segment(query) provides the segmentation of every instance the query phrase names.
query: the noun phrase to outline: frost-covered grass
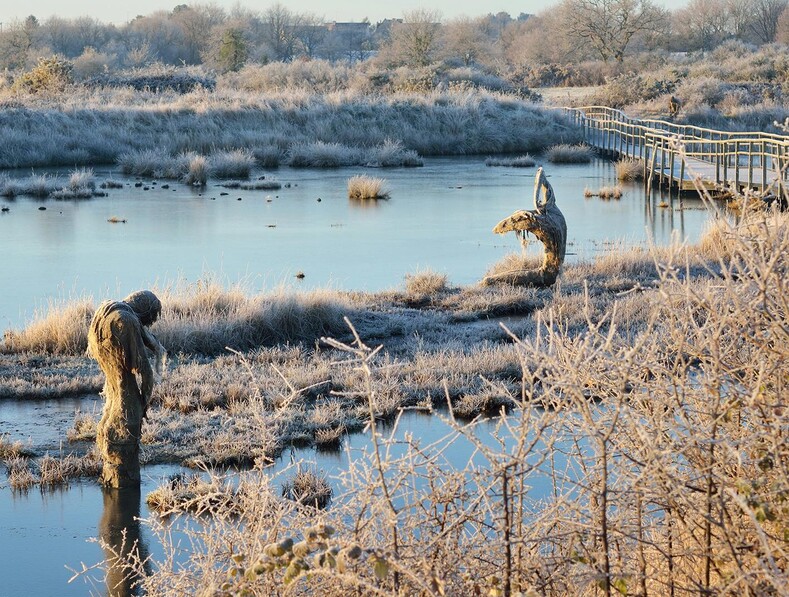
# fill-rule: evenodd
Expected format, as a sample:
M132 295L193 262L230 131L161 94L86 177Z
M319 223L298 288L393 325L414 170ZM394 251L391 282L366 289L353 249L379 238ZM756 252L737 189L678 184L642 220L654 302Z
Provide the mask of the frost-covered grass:
M265 178L251 181L233 180L224 181L220 186L231 189L254 190L276 190L281 188L282 184L275 180Z
M0 175L0 196L11 198L24 195L42 199L46 198L63 199L85 199L104 194L96 189L96 180L93 170L89 168L80 168L71 172L65 180L55 176L33 174L25 178L14 178L7 175Z
M589 146L585 144L558 144L548 148L545 153L547 160L553 163L566 164L589 163L594 155L594 150Z
M158 93L120 89L74 87L61 96L32 96L15 99L15 104L0 111L0 168L36 166L89 165L120 162L126 172L142 173L166 169L162 162L190 152L209 157L220 152L249 151L261 162L276 163L289 150L317 143L342 146L362 152L356 163L375 165L418 165L420 155L493 154L538 151L552 144L578 141L579 132L569 128L561 115L535 106L510 95L479 91L415 94L369 95L359 92L309 93L300 89L263 94L234 89L196 90L185 93L163 90ZM180 166L177 175L161 177L177 178L185 173ZM149 158L143 167L143 151ZM127 155L135 156L129 165Z
M490 157L485 160L486 166L493 167L514 167L518 168L527 167L533 167L536 163L535 159L527 153L526 155L509 158L507 157Z
M234 151L221 152L210 155L208 166L211 177L224 179L241 178L249 178L252 169L255 165L255 159L251 152L247 150L232 150Z

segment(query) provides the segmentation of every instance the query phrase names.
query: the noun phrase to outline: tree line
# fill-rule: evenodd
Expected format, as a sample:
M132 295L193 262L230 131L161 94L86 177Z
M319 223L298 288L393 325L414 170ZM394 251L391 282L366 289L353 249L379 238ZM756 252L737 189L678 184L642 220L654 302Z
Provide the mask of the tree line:
M730 38L753 44L789 43L789 0L690 0L686 6L671 12L650 0L563 0L535 15L521 14L515 17L503 12L472 18L442 19L439 13L424 8L407 13L401 18L375 22L327 23L318 14L294 12L279 2L259 12L238 5L229 11L212 4L179 4L171 10L139 15L124 25L105 24L89 16L69 19L53 16L41 21L34 14L21 21L3 24L0 34L0 68L10 71L29 69L40 57L54 55L73 61L84 77L115 69L143 67L155 63L170 65L202 65L221 72L239 70L244 64L317 58L355 62L374 56L382 65L420 67L441 61L457 66L474 66L495 72L514 71L535 64L568 64L592 59L614 64L639 51L659 49L671 52L709 51Z

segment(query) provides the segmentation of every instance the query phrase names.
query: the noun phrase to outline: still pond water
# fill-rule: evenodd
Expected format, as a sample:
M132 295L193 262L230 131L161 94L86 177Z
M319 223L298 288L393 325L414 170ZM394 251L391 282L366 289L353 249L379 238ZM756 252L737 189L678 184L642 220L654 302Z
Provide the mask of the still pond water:
M494 236L492 226L517 209L531 209L535 168L517 169L485 166L483 157L428 158L422 168L372 170L360 168L260 171L253 173L291 186L275 191L228 190L211 181L203 191L172 182L144 180L147 192L113 170L96 168L97 181L113 178L127 185L87 201L41 201L23 197L0 201L10 211L0 214L0 249L4 258L0 271L0 330L22 325L50 301L90 295L96 300L121 297L136 289L213 277L229 285L241 281L252 292L284 285L298 289L322 287L372 291L403 286L404 275L427 268L447 275L451 284L464 285L479 281L491 265L520 247L515 235ZM588 165L546 165L546 170L568 224L568 260L590 258L613 247L644 245L650 237L659 245L670 242L673 233L694 242L710 216L695 198L660 209L660 197L646 198L640 182L623 186L624 195L618 202L584 198L584 189L616 184L613 163L599 159ZM386 178L391 199L360 202L347 199L347 179L359 173ZM529 250L537 254L542 246L532 241ZM108 223L114 215L127 223ZM293 276L300 271L306 276L299 281Z

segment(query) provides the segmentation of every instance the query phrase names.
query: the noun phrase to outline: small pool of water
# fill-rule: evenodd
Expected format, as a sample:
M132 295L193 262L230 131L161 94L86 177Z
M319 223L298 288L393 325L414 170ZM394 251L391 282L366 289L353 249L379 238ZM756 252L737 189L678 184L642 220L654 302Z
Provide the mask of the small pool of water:
M48 491L35 488L23 493L11 491L4 472L0 470L0 574L3 579L0 595L68 595L102 594L106 592L101 573L95 570L68 584L72 571L95 565L107 557L96 539L100 537L117 547L124 528L128 538L140 540L142 552L161 562L164 549L147 526L137 520L154 515L145 504L145 496L182 469L172 464L143 467L141 491L106 492L94 482L78 481L63 489ZM295 461L327 475L336 495L343 490L337 475L348 469L349 461L371 457L370 433L355 433L345 437L341 449L332 453L306 448L287 450L265 474L273 475L286 471L276 480L281 484ZM66 432L60 413L67 409L51 401L35 403L0 402L0 421L18 420L27 410L27 416L44 422L11 434L12 439L30 439L33 446L40 447L40 442L48 443L53 434ZM438 416L406 410L395 427L382 427L378 430L386 437L392 436L401 443L393 448L394 452L405 450L405 440L418 441L423 448L452 434L452 428ZM442 452L448 463L459 470L481 457L474 443L461 438L454 441L452 449ZM488 445L497 445L498 429L497 418L479 422L475 435ZM68 408L88 410L95 405L95 397L70 400ZM532 488L537 499L549 490L547 486ZM178 536L177 524L173 532Z
M520 247L515 235L496 236L490 231L497 222L517 209L531 209L535 168L485 167L483 156L456 158L427 158L423 168L313 170L284 168L253 173L291 186L277 191L247 191L221 188L215 180L201 190L170 181L144 181L149 190L133 186L137 179L122 177L115 169L95 168L98 181L110 178L123 181L126 187L108 191L108 196L79 201L44 201L23 197L0 201L10 211L0 214L0 246L4 257L0 276L0 329L21 326L50 301L89 295L97 301L124 296L137 289L212 276L229 285L243 280L252 293L284 284L297 289L321 287L372 291L403 286L404 275L428 268L447 275L451 284L465 285L479 281L491 265ZM646 197L641 183L625 184L621 200L585 199L584 189L616 184L613 163L598 158L588 165L545 165L568 225L568 260L588 258L617 246L644 245L650 236L659 245L669 243L673 234L695 242L709 217L699 200L688 199L669 208L659 208L660 196ZM391 199L359 202L347 199L347 179L358 174L386 178ZM534 240L528 250L539 253L542 246ZM114 215L127 223L108 223Z

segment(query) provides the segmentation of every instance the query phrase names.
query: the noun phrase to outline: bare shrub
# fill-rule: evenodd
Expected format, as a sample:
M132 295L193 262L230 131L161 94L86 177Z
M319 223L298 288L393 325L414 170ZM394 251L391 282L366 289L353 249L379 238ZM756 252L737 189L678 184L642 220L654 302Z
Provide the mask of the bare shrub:
M348 191L348 197L351 199L388 199L391 193L385 188L386 183L385 179L366 176L364 175L358 175L350 178L347 183Z

